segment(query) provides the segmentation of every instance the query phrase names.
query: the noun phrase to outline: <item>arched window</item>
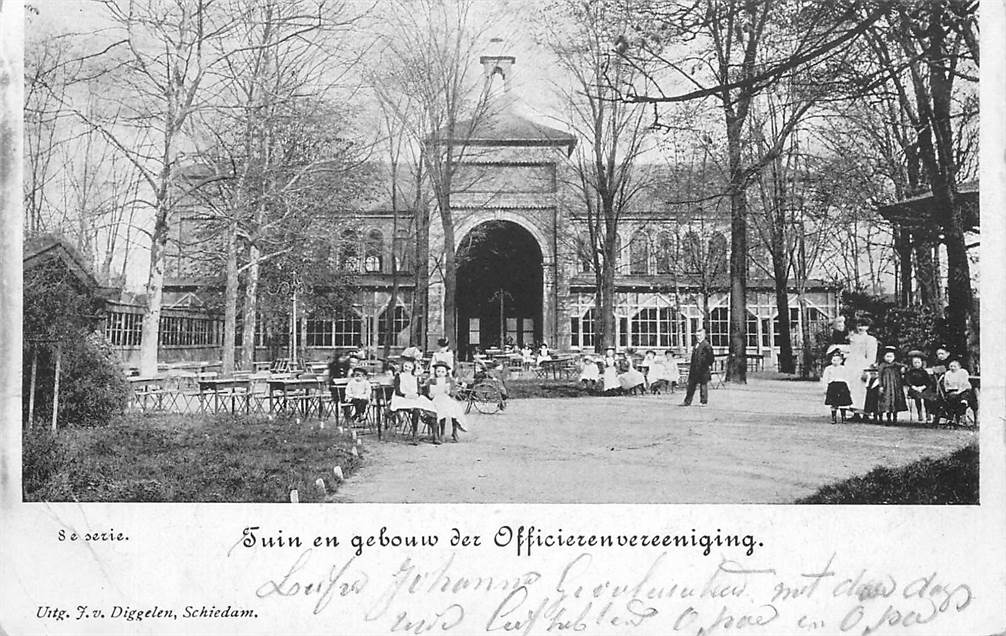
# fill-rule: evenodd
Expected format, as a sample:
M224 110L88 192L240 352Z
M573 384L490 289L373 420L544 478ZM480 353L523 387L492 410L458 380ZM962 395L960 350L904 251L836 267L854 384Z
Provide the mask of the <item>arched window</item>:
M359 251L359 232L354 229L345 229L340 236L340 243L338 251L339 255L339 266L343 269L349 271L359 271L360 266Z
M718 307L710 311L709 327L709 331L708 335L710 344L715 347L725 347L729 346L729 312L727 307Z
M714 263L717 268L725 269L727 264L726 261L728 253L728 243L725 235L721 232L714 232L709 241L709 257L710 263Z
M657 242L656 265L656 272L658 275L663 274L671 274L674 261L674 240L673 236L670 232L664 231L659 234Z
M380 230L374 229L368 233L365 248L365 260L364 258L365 272L382 272L384 244L383 234Z
M394 311L394 317L391 325L393 333L391 343L394 346L397 342L397 335L409 327L410 321L408 312L404 306L400 304L396 304ZM379 324L378 345L381 346L388 344L388 311L386 307L379 316Z
M594 346L594 332L595 328L594 315L594 308L590 308L581 317L571 316L571 346L587 348Z
M644 233L640 231L635 234L631 239L629 248L630 254L630 274L637 275L644 275L648 274L649 247L648 236Z

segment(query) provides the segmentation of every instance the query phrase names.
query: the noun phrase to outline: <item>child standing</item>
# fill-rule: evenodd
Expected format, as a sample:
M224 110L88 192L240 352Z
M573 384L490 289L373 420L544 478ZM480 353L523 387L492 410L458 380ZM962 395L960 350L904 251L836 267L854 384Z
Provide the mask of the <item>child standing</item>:
M465 431L462 421L464 416L461 403L456 400L456 382L450 374L450 369L444 361L438 361L433 364L434 376L429 380L428 391L436 411L438 424L434 427L434 444L441 444L444 435L447 420L452 421L452 441L458 442L458 431Z
M878 368L879 393L878 412L884 414L887 422L896 422L898 412L907 411L907 403L904 390L904 365L896 361L896 347L889 346L884 349L883 359Z
M825 404L831 407L831 423L836 424L836 411L841 410L841 421L846 422L846 411L852 405L852 401L844 365L844 356L840 348L832 347L829 351L831 364L822 371L821 383L826 387L826 395Z
M618 379L618 372L617 363L615 357L615 347L609 347L606 351L603 363L603 391L607 394L613 394L621 387Z
M345 393L345 399L348 407L352 408L352 421L355 423L362 423L371 398L371 386L367 378L367 373L365 369L361 367L357 367L352 370L352 375L346 386Z

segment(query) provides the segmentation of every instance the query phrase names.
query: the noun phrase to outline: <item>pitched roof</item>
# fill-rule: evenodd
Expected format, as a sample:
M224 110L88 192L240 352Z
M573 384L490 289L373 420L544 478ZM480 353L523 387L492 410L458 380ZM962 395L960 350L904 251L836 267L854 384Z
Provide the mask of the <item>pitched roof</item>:
M458 123L456 129L467 138L465 142L472 145L539 146L566 147L569 154L577 142L576 137L565 131L539 123L519 113L519 101L508 93L494 100L487 106L487 115L476 120L466 120Z
M67 268L84 286L91 290L96 290L100 287L98 282L91 271L90 265L80 252L63 238L49 234L43 234L26 240L23 252L23 268L27 270L40 265L52 259L62 262Z

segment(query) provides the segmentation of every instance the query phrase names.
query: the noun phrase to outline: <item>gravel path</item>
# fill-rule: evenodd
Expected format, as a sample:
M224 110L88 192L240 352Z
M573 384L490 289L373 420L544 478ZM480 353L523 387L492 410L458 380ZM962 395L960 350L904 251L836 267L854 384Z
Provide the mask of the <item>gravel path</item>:
M398 440L378 443L374 436L366 436L366 465L339 489L332 501L355 502L496 503L787 503L813 492L822 485L864 473L878 465L897 466L928 456L941 456L974 440L976 432L852 423L832 425L817 383L753 380L746 386L728 386L711 391L710 406L678 407L682 395L514 400L505 412L491 416L472 414L468 433L456 444L414 446Z

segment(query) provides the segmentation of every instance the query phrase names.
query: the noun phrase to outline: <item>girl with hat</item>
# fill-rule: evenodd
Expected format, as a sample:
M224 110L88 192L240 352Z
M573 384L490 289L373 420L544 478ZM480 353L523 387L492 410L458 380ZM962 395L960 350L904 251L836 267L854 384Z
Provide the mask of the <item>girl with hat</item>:
M458 442L458 431L466 431L462 423L464 418L462 404L456 399L457 389L455 380L450 374L451 369L446 362L438 360L433 365L433 375L430 379L428 386L428 393L432 400L438 423L434 427L434 444L441 444L444 435L447 419L452 421L452 441Z
M446 338L441 338L437 340L438 350L432 354L432 364L441 363L446 364L448 371L448 375L454 375L455 359L454 353L449 346L449 340Z
M834 345L828 349L827 355L830 360L830 365L825 367L820 380L826 391L825 404L831 407L831 415L832 423L836 424L836 412L841 409L841 419L845 423L847 410L852 404L846 370L843 365L845 358L839 346Z
M597 362L592 355L587 354L582 357L581 362L581 369L579 379L585 390L591 390L595 388L601 377Z
M936 409L937 401L937 393L936 382L933 376L925 367L925 356L923 352L918 350L912 350L907 354L910 361L909 368L905 371L904 378L905 383L908 388L908 397L913 400L918 414L922 419L923 405L925 408L925 419L927 423L931 422Z
M883 360L878 367L878 412L885 414L887 421L892 423L897 421L897 413L908 410L904 387L904 365L896 361L897 349L891 345L884 348Z
M401 370L394 376L392 400L389 407L392 412L407 411L411 414L411 423L413 444L418 441L418 430L421 411L436 412L433 404L429 398L420 394L419 379L415 374L415 360L410 357L403 356L401 362Z

